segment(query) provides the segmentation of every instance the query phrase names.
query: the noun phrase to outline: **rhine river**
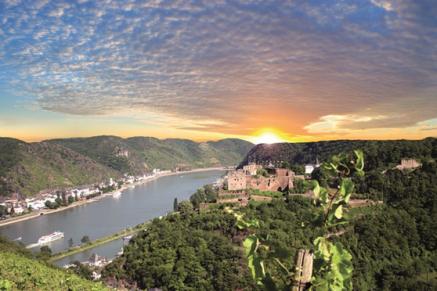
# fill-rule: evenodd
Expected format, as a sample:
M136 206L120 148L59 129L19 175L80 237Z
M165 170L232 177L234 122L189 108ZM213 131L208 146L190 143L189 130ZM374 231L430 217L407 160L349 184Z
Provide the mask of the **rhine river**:
M123 191L121 197L117 198L109 196L95 202L28 220L0 227L0 234L12 240L21 237L21 242L27 245L37 242L40 237L60 230L66 237L48 244L54 253L67 249L69 245L69 239L73 239L73 245L79 245L82 237L86 235L92 240L115 233L124 229L166 214L173 210L173 202L175 197L180 201L188 199L202 185L213 183L226 172L218 170L206 171L180 174L169 176L165 176L138 186ZM113 258L121 248L123 244L120 239L61 260L55 263L62 266L75 260L83 261L88 259L90 255L94 253L109 258Z

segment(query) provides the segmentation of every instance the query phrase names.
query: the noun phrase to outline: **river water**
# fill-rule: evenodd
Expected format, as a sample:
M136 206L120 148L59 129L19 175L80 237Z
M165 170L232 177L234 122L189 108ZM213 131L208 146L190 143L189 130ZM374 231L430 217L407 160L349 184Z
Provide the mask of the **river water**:
M54 253L67 249L69 245L68 241L71 237L74 245L78 245L85 234L92 240L117 232L128 227L132 227L148 220L164 215L173 209L173 202L175 197L180 201L188 199L199 187L211 183L224 174L224 171L216 170L166 176L136 187L125 190L119 198L108 196L96 202L68 209L63 211L0 227L0 234L12 240L22 236L21 242L27 245L37 242L40 237L56 231L63 231L65 238L52 242L49 246ZM112 259L123 245L122 241L118 240L61 260L55 263L62 265L75 260L84 261L94 252Z

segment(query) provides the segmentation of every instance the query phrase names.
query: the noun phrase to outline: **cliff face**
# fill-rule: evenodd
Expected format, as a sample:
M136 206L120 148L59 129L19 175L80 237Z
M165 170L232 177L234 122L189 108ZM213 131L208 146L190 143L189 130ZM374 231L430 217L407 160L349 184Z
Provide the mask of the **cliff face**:
M203 167L236 165L241 161L253 145L246 141L235 139L230 139L213 142L198 143L190 140L174 139L161 140L148 137L137 137L125 139L113 136L99 136L97 137L49 140L37 143L27 143L19 140L7 138L0 138L0 195L7 196L14 192L18 192L26 196L33 195L41 190L87 184L99 182L110 177L117 178L126 173L137 175L142 174L154 168L167 169L172 169L176 167L187 168L199 168Z

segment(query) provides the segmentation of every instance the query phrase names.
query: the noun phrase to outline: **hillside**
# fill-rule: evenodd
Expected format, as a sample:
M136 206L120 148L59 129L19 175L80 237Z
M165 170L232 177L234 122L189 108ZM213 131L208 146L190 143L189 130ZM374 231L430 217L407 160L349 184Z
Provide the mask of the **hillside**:
M254 144L245 141L236 139L229 139L213 142L198 143L190 140L176 139L161 140L149 137L135 137L125 139L113 136L98 136L87 138L55 139L37 143L27 143L19 140L8 138L0 138L0 196L6 196L12 193L17 192L26 196L33 195L42 190L95 183L111 177L115 178L127 173L139 175L156 168L165 169L173 169L177 167L199 168L215 166L226 166L238 164Z
M415 141L410 140L376 141L354 140L343 140L300 143L260 144L251 149L242 162L240 166L246 165L250 162L267 163L271 161L273 163L282 161L287 162L291 165L300 165L308 163L314 163L317 157L320 162L326 161L328 157L343 152L347 152L359 148L363 150L366 157L366 169L373 169L398 164L402 158L414 158L418 159L437 158L437 138L427 138Z
M17 192L27 196L37 193L42 190L99 182L106 178L119 176L119 173L93 160L70 149L54 144L44 142L38 143L26 143L18 140L6 139L1 138L0 141L0 195Z
M250 142L237 139L227 139L215 142L208 142L200 143L184 139L166 139L162 140L150 137L134 137L125 139L113 136L97 136L99 137L64 139L50 140L49 143L58 144L71 149L100 163L106 166L123 173L141 174L145 171L155 168L170 169L177 167L176 166L198 168L216 166L226 166L238 164L253 146Z
M317 251L314 241L326 229L318 223L325 211L310 199L296 195L290 195L285 199L274 199L270 202L253 201L246 207L236 207L231 211L230 206L214 205L196 212L194 200L180 202L178 212L152 221L148 228L134 237L124 249L124 254L112 262L102 273L103 281L125 283L144 289L155 288L166 290L292 290L292 276L298 269L295 264L298 251L303 248ZM364 180L378 192L384 192L384 203L367 207L342 209L347 220L332 227L337 231L331 236L332 241L342 244L350 254L353 266L351 288L328 288L312 286L314 290L437 290L437 162L424 160L422 167L413 171L387 170L380 178L366 175ZM336 255L329 264L340 265L340 258ZM247 245L247 239L256 237L255 244ZM262 282L253 280L254 275L258 278L263 277ZM314 270L320 261L314 260Z
M37 259L29 252L25 249L17 245L0 238L0 290L97 290L109 290L101 284L89 281L81 278L64 270L49 265L45 262Z

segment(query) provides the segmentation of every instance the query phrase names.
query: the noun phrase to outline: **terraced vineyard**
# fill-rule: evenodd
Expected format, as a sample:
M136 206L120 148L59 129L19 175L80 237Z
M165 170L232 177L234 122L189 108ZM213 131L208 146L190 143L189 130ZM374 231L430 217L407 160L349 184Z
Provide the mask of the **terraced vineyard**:
M12 243L0 239L0 290L73 290L77 291L86 290L109 290L103 284L90 281L83 279L76 275L62 269L52 266L45 262L35 258L26 250Z

